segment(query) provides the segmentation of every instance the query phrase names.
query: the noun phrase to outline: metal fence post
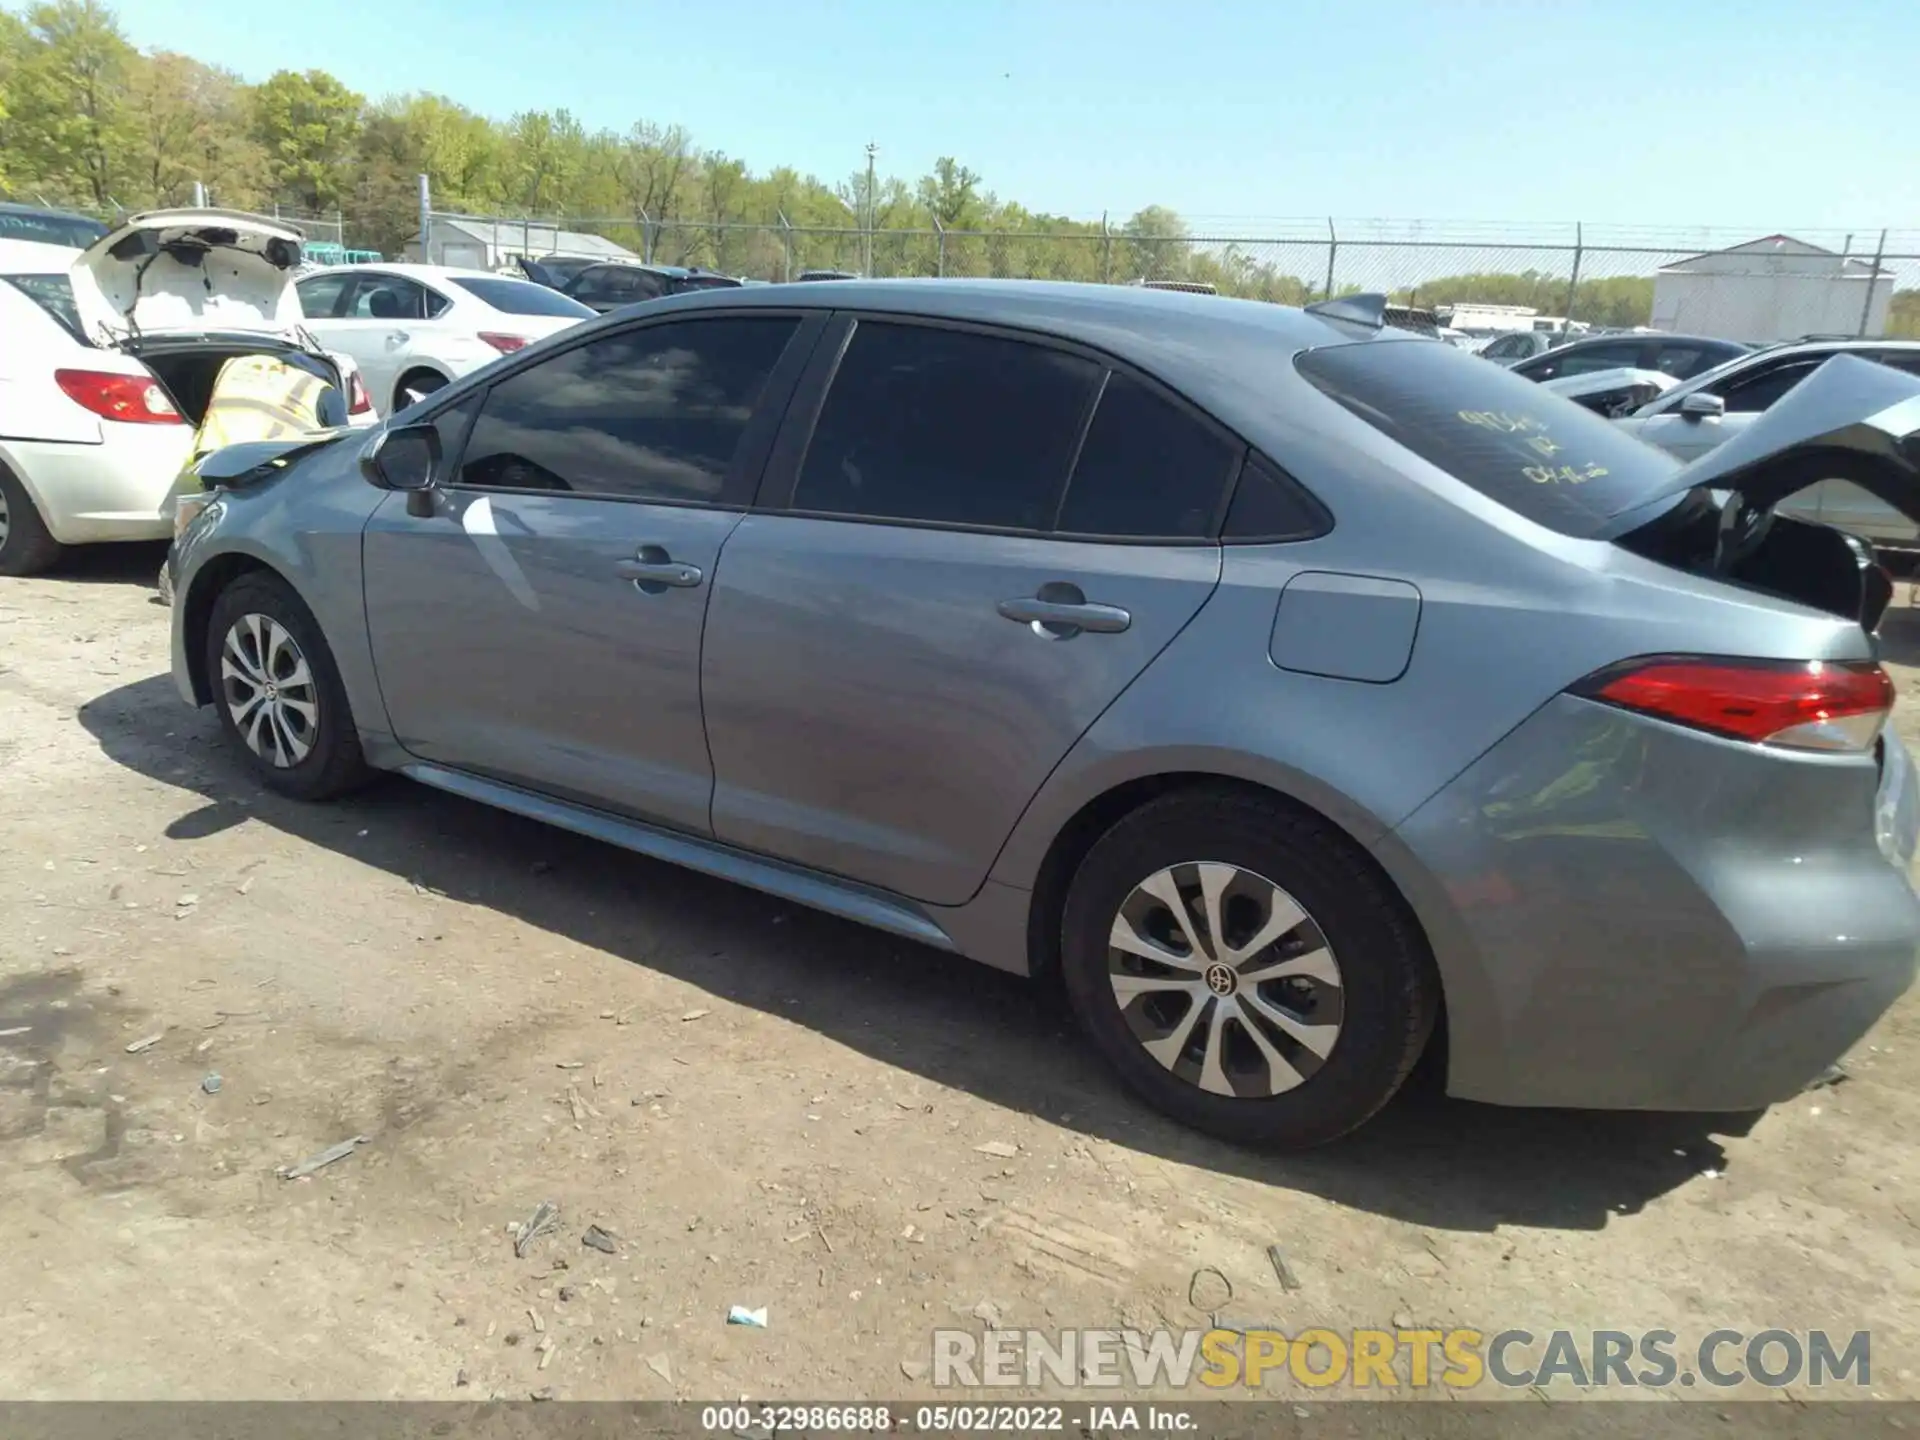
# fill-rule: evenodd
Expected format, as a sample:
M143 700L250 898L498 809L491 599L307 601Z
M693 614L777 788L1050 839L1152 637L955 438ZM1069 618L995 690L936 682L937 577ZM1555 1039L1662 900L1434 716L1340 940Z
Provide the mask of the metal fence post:
M946 229L939 220L937 216L929 216L935 229L937 240L936 277L944 277L945 273L946 243Z
M1112 236L1108 221L1107 212L1103 212L1101 219L1102 253L1102 283L1112 283Z
M1871 311L1876 289L1882 270L1882 263L1885 253L1887 231L1883 228L1880 235L1866 289L1866 298L1863 305L1858 334L1860 338L1866 337L1871 317Z
M1338 243L1334 220L1329 216L1328 223L1329 238L1328 247L1328 256L1324 299L1331 300L1334 294L1335 271Z
M782 248L782 265L781 278L782 282L791 281L793 264L793 229L783 211L776 211L776 220Z
M1576 222L1576 241L1573 254L1568 294L1561 332L1563 337L1567 334L1573 321L1577 298L1577 290L1583 253L1583 228L1581 222Z
M432 264L431 235L431 200L429 175L422 173L417 176L420 237L420 263Z

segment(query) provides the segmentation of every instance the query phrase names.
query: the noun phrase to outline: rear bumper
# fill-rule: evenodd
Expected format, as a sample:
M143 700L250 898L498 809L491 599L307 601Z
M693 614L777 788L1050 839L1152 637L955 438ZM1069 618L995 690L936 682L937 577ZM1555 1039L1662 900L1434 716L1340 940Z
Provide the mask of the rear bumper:
M7 444L12 464L55 540L65 544L167 539L172 533L173 505L182 470L191 455L193 429L184 425L155 426L111 425L105 442L97 445L18 441Z
M1884 768L1869 757L1790 756L1708 738L1578 699L1559 697L1515 731L1381 843L1380 855L1422 913L1446 987L1451 1094L1508 1105L1744 1111L1789 1098L1845 1052L1913 982L1920 947L1920 904L1908 880L1916 795L1913 771L1893 736Z

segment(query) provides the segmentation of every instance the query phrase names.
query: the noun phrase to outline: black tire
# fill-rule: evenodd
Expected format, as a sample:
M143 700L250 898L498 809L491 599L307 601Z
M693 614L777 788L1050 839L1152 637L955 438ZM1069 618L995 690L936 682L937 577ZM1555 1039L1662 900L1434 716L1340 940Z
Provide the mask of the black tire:
M292 797L313 801L332 799L356 789L372 777L364 760L344 686L320 627L295 591L277 576L255 571L239 577L214 599L203 641L207 676L223 730L243 759L267 787ZM278 626L292 641L297 658L305 660L310 681L304 686L288 685L287 692L318 712L310 725L294 713L281 712L285 730L277 732L270 716L257 727L263 749L257 751L235 717L235 702L249 693L224 677L222 663L228 635L240 626L236 640L252 663L259 664L261 645L245 637L256 628L244 624L249 615ZM275 680L287 676L285 648L276 648L267 657L266 673ZM288 763L279 763L265 751L272 751Z
M54 539L32 500L13 473L5 465L0 465L0 504L4 504L4 522L0 525L0 575L21 577L41 574L57 565L65 554L67 548Z
M449 381L435 372L421 370L408 372L396 383L391 413L396 413L417 401L408 398L408 391L415 391L423 399L445 387Z
M1178 791L1148 802L1115 825L1091 848L1072 879L1063 910L1061 968L1065 991L1085 1032L1127 1085L1154 1107L1198 1130L1230 1141L1279 1149L1306 1148L1333 1140L1361 1126L1397 1093L1428 1044L1440 992L1430 953L1413 917L1364 852L1325 820L1284 801L1226 787ZM1183 898L1199 879L1193 862L1234 867L1285 891L1309 919L1264 950L1242 955L1228 978L1209 965L1194 998L1146 993L1121 1006L1111 977L1113 964L1140 975L1182 979L1187 972L1115 957L1108 938L1125 904L1139 923L1175 925L1174 913L1135 889L1170 866ZM1276 1072L1254 1043L1236 976L1318 948L1321 939L1334 958L1337 983L1290 977L1249 987L1262 1002L1340 1026L1323 1059L1268 1022L1260 1028L1270 1047L1295 1064ZM1155 1038L1170 1036L1186 1022L1188 1005L1200 1010L1189 1031L1196 1038L1214 1031L1215 979L1237 998L1221 1024L1220 1078L1241 1094L1218 1094L1202 1088L1192 1040L1178 1058L1186 1079L1149 1053L1136 1025ZM1248 878L1243 890L1224 892L1221 927L1236 944L1251 941L1259 926L1258 885ZM1271 1095L1259 1076L1296 1073L1306 1078ZM1205 901L1196 900L1187 912L1203 935Z

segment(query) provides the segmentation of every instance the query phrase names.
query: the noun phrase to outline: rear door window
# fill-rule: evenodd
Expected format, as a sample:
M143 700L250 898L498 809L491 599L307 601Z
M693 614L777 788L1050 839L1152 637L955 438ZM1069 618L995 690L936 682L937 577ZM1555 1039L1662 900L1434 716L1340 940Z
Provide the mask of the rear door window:
M1375 341L1307 351L1296 362L1302 376L1332 399L1406 449L1522 517L1563 534L1588 538L1660 488L1681 463L1578 405L1518 375L1445 346L1415 342Z
M1238 446L1168 397L1123 373L1109 375L1075 467L1056 528L1064 533L1133 538L1201 539L1208 533L1239 455Z
M1083 358L1011 338L927 326L861 321L840 361L811 438L791 506L799 512L973 527L1044 531L1053 521L1101 367Z

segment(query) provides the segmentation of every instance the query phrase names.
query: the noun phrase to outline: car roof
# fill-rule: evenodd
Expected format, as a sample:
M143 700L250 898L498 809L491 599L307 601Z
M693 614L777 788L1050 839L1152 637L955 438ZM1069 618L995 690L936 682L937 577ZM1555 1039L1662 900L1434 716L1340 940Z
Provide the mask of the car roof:
M37 241L0 238L0 273L25 274L66 274L74 261L83 252L78 248Z
M0 201L0 213L22 214L82 220L97 224L105 224L95 217L53 206L28 204L19 202Z
M532 283L519 276L503 275L484 269L433 265L411 262L358 262L347 264L322 267L299 279L306 280L315 276L337 273L389 273L409 278L428 280L433 278L507 280L519 283Z
M1715 337L1666 332L1642 331L1621 331L1604 334L1583 336L1556 347L1556 351L1563 351L1586 345L1617 344L1624 341L1640 343L1650 342L1660 344L1724 345L1742 349L1753 349L1747 343Z

